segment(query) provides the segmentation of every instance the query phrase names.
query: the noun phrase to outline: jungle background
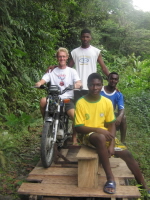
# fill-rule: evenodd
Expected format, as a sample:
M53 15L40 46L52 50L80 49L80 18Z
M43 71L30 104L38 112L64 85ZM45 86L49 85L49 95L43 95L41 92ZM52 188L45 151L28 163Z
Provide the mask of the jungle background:
M150 159L149 155L150 151L150 125L149 121L150 115L150 18L150 12L144 12L139 10L135 10L132 4L132 0L91 0L34 0L30 1L24 0L4 0L0 2L0 102L0 195L9 195L14 199L22 199L17 193L17 189L25 179L28 173L32 170L39 160L39 156L40 142L39 133L42 127L42 120L39 109L39 99L46 94L43 91L31 88L41 77L49 66L57 63L55 56L56 50L60 47L65 47L70 51L80 45L80 31L84 28L89 28L92 32L92 44L102 50L102 55L105 63L109 70L118 72L120 76L119 90L124 94L125 100L125 107L128 127L126 140L127 146L139 163L141 169L148 185L150 186ZM141 199L147 199L145 191L141 191L142 196ZM102 73L100 68L98 65L98 72ZM130 183L136 185L136 182Z

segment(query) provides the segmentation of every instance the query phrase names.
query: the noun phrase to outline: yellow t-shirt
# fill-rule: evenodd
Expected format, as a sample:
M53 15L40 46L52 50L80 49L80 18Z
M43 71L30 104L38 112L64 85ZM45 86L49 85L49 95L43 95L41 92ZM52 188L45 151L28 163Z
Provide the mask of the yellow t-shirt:
M99 100L95 102L90 102L88 101L83 97L78 100L76 104L75 113L75 127L80 126L84 126L98 128L102 128L106 130L107 130L104 125L105 122L109 123L115 121L115 119L116 119L114 114L112 102L107 98L103 97L105 96L100 96Z

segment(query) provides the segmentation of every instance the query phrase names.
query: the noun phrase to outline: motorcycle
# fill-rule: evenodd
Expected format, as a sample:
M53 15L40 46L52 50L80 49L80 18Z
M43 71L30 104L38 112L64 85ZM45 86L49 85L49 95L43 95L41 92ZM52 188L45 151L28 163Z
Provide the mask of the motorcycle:
M56 143L58 148L63 146L65 141L69 138L73 136L71 134L68 130L69 126L69 117L65 111L65 103L69 103L70 99L64 99L62 100L59 95L61 95L65 93L65 92L69 90L73 90L73 86L71 85L70 85L61 92L59 86L55 85L51 85L48 87L44 85L39 86L41 87L37 87L35 88L46 89L47 91L47 100L45 112L43 128L42 132L41 143L41 160L43 167L48 168L52 164L54 155L54 148Z

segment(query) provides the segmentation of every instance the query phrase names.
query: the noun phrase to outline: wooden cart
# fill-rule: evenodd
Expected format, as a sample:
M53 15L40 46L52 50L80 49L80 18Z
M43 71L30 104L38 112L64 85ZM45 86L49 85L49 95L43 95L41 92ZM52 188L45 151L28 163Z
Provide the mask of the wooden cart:
M84 197L91 200L95 199L96 197L101 199L106 198L113 200L117 198L125 200L129 198L140 198L140 193L137 187L128 185L128 179L133 179L134 177L126 165L124 161L119 158L110 157L110 162L113 174L114 174L116 183L116 194L108 194L103 192L103 187L106 181L106 177L103 168L99 164L98 160L98 156L95 150L91 148L83 146L81 147L68 146L66 149L61 149L60 153L56 148L55 151L55 162L48 168L43 168L40 162L37 165L29 174L27 178L27 182L21 185L18 191L19 194L30 195L30 199L37 199L38 196L45 200L55 200L59 199L66 200L77 197Z

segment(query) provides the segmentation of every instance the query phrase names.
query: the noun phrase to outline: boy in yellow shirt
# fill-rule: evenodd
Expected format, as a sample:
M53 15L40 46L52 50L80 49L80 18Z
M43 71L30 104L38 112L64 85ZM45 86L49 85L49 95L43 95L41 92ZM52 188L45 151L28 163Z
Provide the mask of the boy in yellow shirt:
M111 170L109 159L112 155L122 158L126 163L129 168L134 175L137 182L143 186L143 188L148 190L148 193L150 193L150 189L147 186L145 182L139 167L137 163L134 159L132 155L127 149L124 145L118 147L118 141L115 137L116 130L115 127L115 119L112 102L108 99L100 95L100 92L103 85L103 81L101 76L96 73L92 73L88 78L87 84L89 89L88 94L82 97L78 100L76 104L75 115L75 128L77 132L83 134L83 144L91 146L96 148L101 163L104 169L106 175L107 181L104 187L104 192L111 194L114 194L116 189L116 185L113 174ZM103 125L106 123L108 124L107 128Z

